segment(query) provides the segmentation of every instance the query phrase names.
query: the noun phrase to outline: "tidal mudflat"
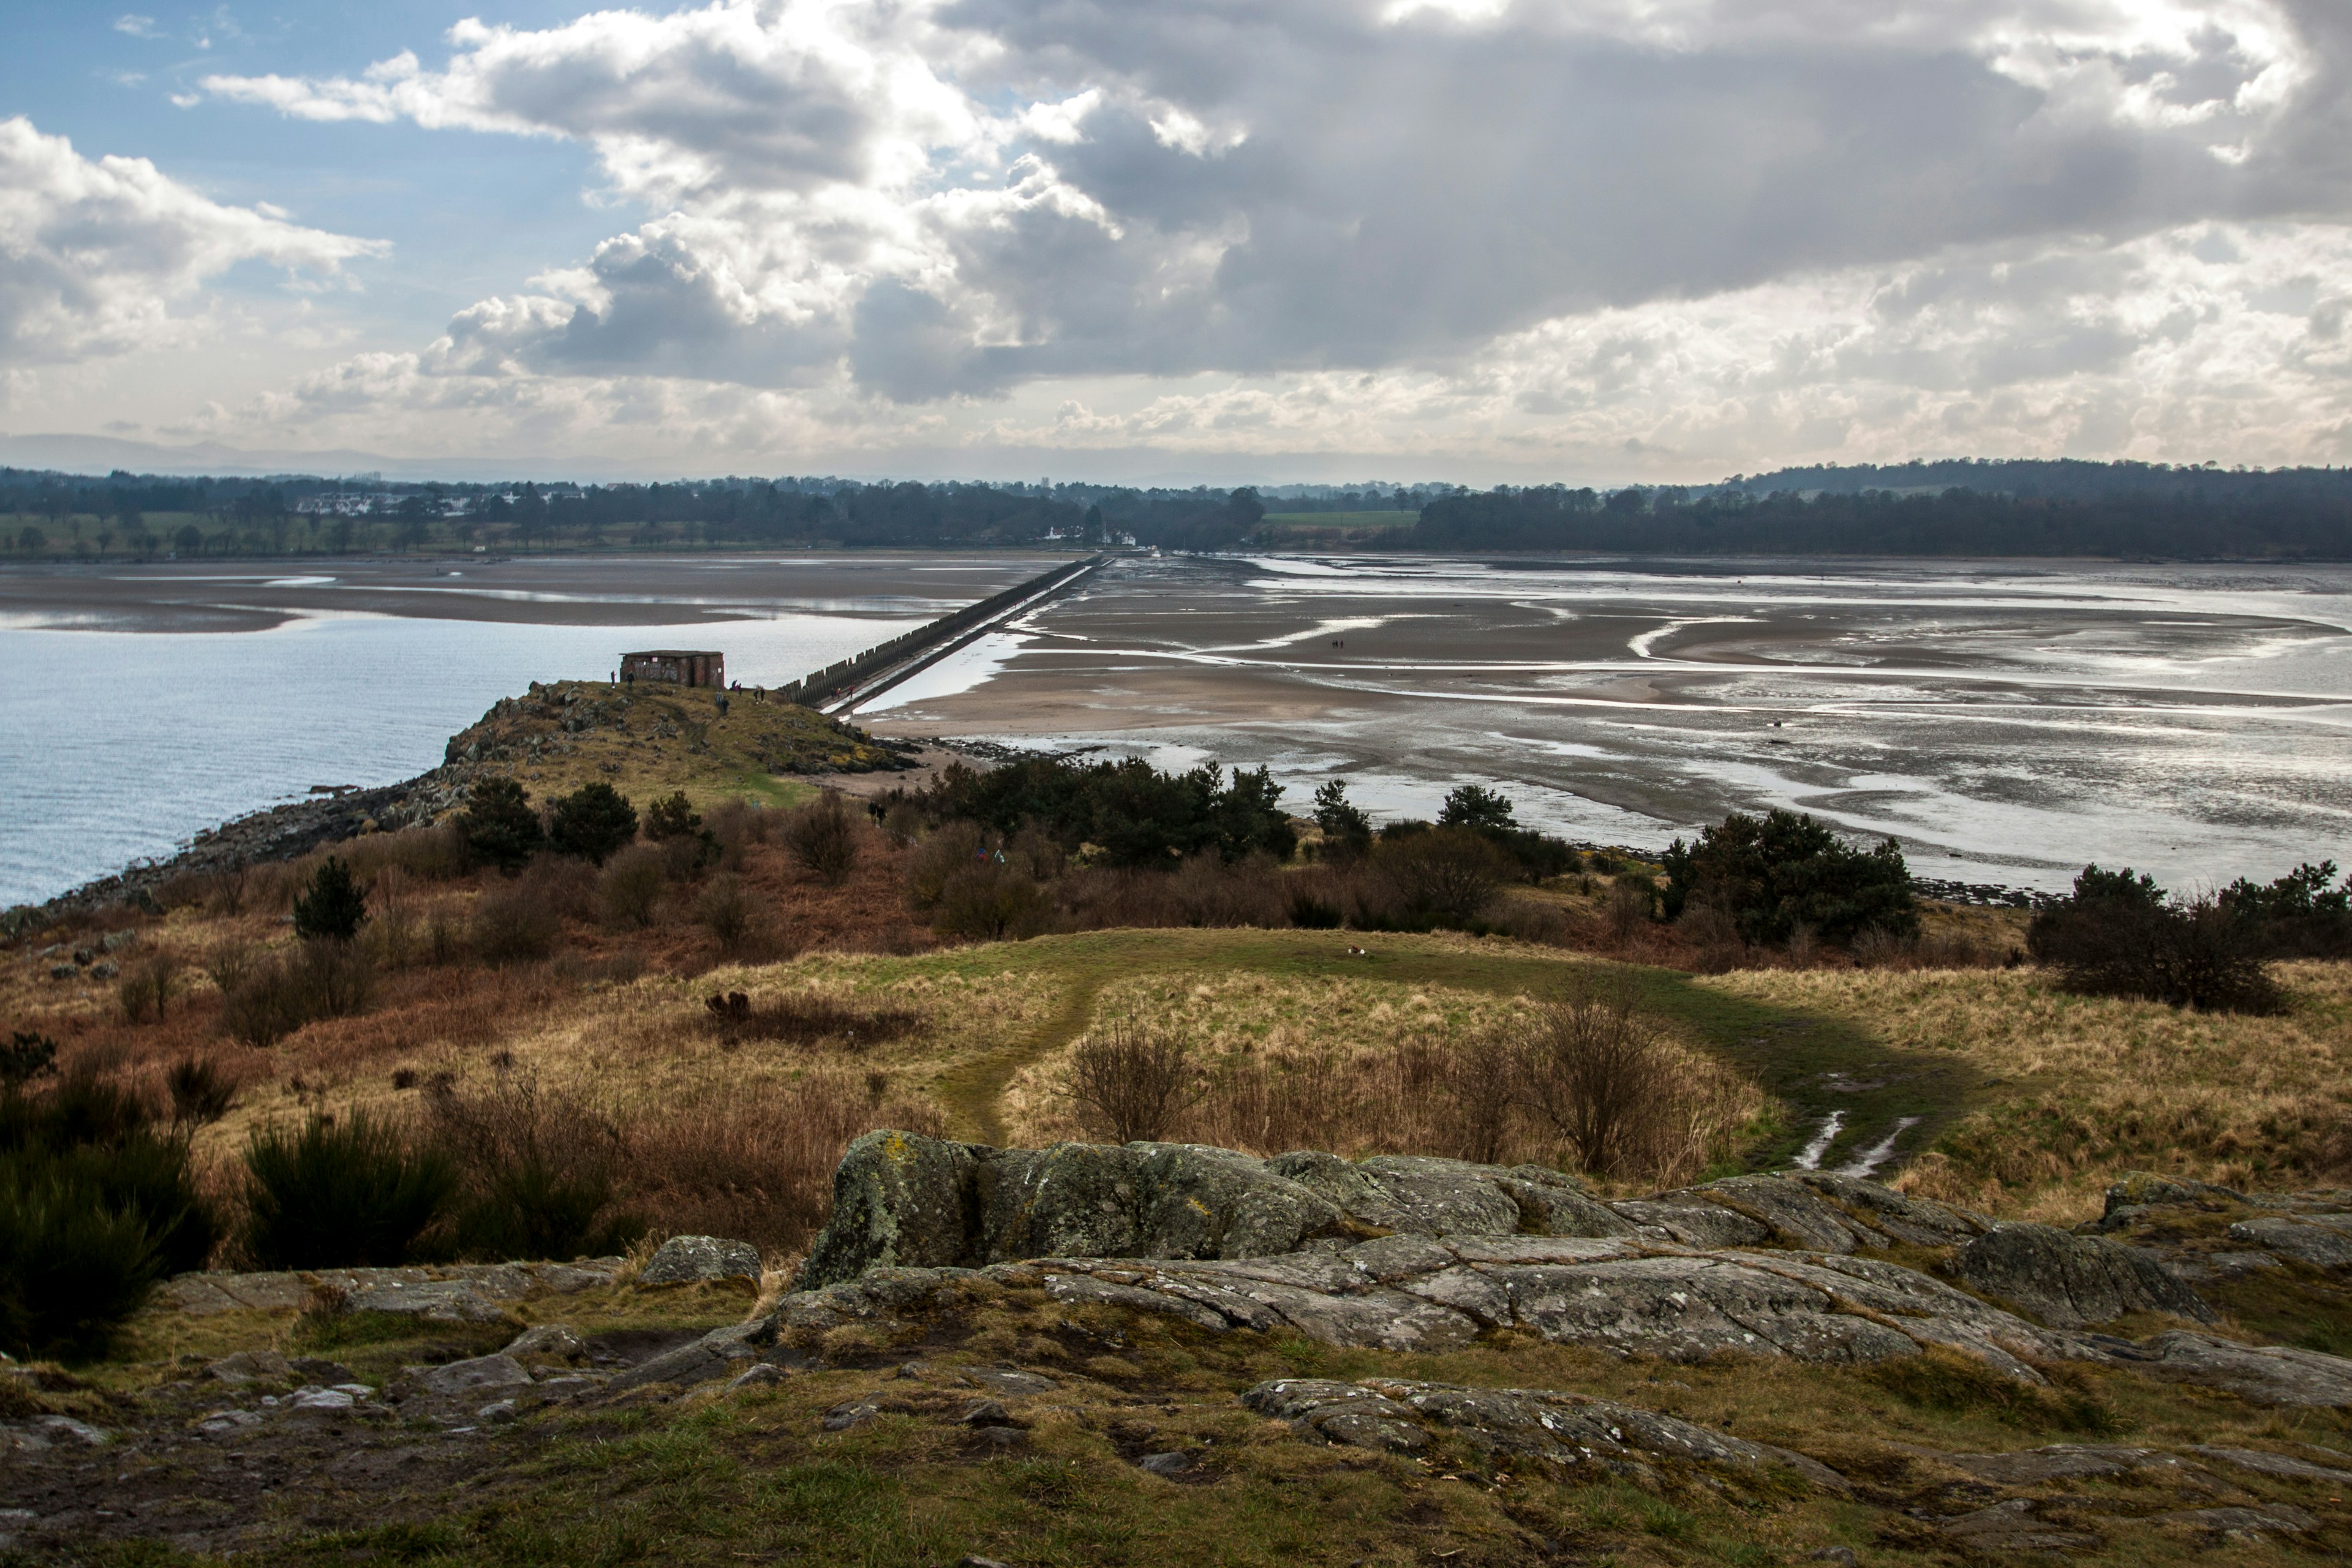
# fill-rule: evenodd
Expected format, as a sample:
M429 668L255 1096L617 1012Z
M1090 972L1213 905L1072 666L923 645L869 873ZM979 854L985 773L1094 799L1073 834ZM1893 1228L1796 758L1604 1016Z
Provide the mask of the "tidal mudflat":
M1321 779L1346 774L1357 797L1381 811L1430 814L1451 784L1474 779L1507 788L1528 819L1580 838L1652 847L1734 808L1794 805L1858 834L1895 834L1923 875L2058 889L2088 859L2149 868L2177 887L2279 873L2301 859L2352 860L2352 567L2123 566L2052 563L1607 562L1270 557L1131 559L859 711L875 731L1146 753L1163 765L1197 756L1271 766L1300 802Z

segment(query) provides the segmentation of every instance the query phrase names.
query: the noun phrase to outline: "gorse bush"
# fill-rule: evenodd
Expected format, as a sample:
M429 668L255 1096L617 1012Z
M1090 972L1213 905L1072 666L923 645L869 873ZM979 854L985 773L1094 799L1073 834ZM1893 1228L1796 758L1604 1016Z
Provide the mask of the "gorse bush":
M12 1031L8 1044L0 1047L0 1087L12 1089L55 1071L58 1046L54 1039L35 1032Z
M15 1085L0 1090L0 1349L11 1354L79 1360L103 1354L121 1323L142 1304L154 1281L167 1274L202 1267L218 1238L216 1220L194 1184L185 1140L155 1130L146 1104L121 1086L77 1073L38 1097Z
M1226 774L1217 763L1205 763L1181 775L1162 773L1139 759L1087 763L1056 758L1028 759L982 773L952 764L925 791L894 793L885 800L887 810L904 805L933 825L963 820L1006 837L1033 825L1069 852L1092 843L1107 866L1171 869L1184 857L1210 851L1230 859L1262 853L1286 859L1297 846L1296 833L1278 804L1282 791L1265 769Z
M244 1152L248 1216L243 1240L254 1265L267 1269L396 1265L409 1260L421 1237L439 1219L457 1189L455 1163L437 1148L415 1145L401 1123L355 1111L340 1120L314 1113L298 1129L275 1126L254 1131Z

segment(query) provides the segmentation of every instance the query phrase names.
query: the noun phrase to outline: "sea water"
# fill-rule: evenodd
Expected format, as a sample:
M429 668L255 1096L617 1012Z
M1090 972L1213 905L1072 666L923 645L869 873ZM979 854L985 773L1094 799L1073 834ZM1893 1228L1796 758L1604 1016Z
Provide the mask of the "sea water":
M534 680L606 679L626 649L670 647L724 648L730 680L777 686L922 624L919 617L793 614L734 620L611 626L544 625L334 614L299 616L262 631L204 633L0 629L0 906L47 898L139 858L166 855L197 831L321 785L391 784L439 764L448 737Z

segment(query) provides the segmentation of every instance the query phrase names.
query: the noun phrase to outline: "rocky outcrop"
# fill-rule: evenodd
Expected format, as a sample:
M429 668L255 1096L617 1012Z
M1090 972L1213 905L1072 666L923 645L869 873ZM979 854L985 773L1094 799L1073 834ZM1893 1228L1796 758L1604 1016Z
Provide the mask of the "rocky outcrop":
M1289 1425L1308 1440L1410 1454L1429 1449L1433 1433L1450 1433L1489 1453L1569 1468L1591 1468L1634 1477L1653 1476L1657 1461L1754 1468L1781 1467L1817 1485L1844 1491L1845 1479L1804 1455L1727 1436L1673 1416L1622 1404L1549 1390L1475 1388L1444 1384L1377 1378L1350 1383L1317 1379L1283 1379L1258 1384L1241 1395L1244 1406Z
M1003 1150L879 1131L854 1142L836 1170L834 1215L814 1244L795 1284L804 1290L847 1280L874 1267L973 1267L1016 1258L1054 1255L1232 1258L1277 1255L1318 1238L1365 1233L1331 1198L1254 1157L1222 1149L1157 1143L1108 1146L1065 1143L1044 1150Z
M2314 1352L2238 1346L2206 1334L2162 1333L2144 1344L2080 1331L2136 1312L2212 1322L2208 1304L2156 1260L2105 1238L1996 1221L1846 1176L1741 1176L1635 1201L1601 1203L1560 1173L1397 1156L1350 1162L1307 1152L1262 1160L1230 1151L1163 1143L1007 1151L880 1131L854 1144L836 1175L836 1210L798 1282L760 1332L777 1346L805 1345L851 1323L890 1323L942 1310L966 1289L1038 1288L1057 1301L1159 1313L1211 1331L1281 1331L1333 1345L1423 1352L1456 1349L1499 1330L1622 1353L1695 1361L1729 1352L1822 1363L1873 1363L1945 1346L1977 1357L2024 1383L2043 1382L2035 1363L2070 1360L2137 1365L2155 1375L2227 1388L2272 1404L2352 1405L2352 1363ZM1868 1253L1898 1247L1948 1249L1954 1283Z
M1953 1262L1957 1276L1976 1289L2018 1306L2048 1324L2071 1328L2114 1321L2132 1312L2161 1312L2210 1323L2216 1319L2211 1308L2161 1265L2104 1237L2075 1235L2039 1224L2001 1225L1957 1250Z

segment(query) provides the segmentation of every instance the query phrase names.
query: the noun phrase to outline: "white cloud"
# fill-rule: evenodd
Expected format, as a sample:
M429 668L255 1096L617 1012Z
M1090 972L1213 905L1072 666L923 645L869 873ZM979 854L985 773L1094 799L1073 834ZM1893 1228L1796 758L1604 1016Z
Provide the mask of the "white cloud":
M690 405L749 441L763 425L997 443L1202 443L1199 448L1511 453L1700 463L1893 443L2144 452L2211 434L2242 409L2241 443L2322 452L2346 426L2340 359L2251 302L2283 247L2304 254L2326 299L2352 292L2352 127L2346 122L2352 26L2338 0L1498 0L1108 3L1105 0L719 0L667 15L604 10L546 29L460 23L438 67L405 51L347 77L209 76L205 92L292 116L573 140L594 150L607 197L654 215L569 265L458 312L437 342L289 394L292 416L345 419L373 396L422 433L451 408L526 410L541 433ZM2175 253L2223 231L2252 247L2223 277ZM1068 387L1116 387L1112 409Z
M137 14L126 14L120 16L111 24L113 30L136 37L150 38L157 37L155 18Z
M26 119L0 120L0 358L16 363L68 362L171 342L193 329L183 310L205 284L238 263L252 260L313 273L333 273L345 260L382 249L377 244L297 226L275 209L249 209L219 204L165 176L145 159L81 157L65 138L41 135Z

